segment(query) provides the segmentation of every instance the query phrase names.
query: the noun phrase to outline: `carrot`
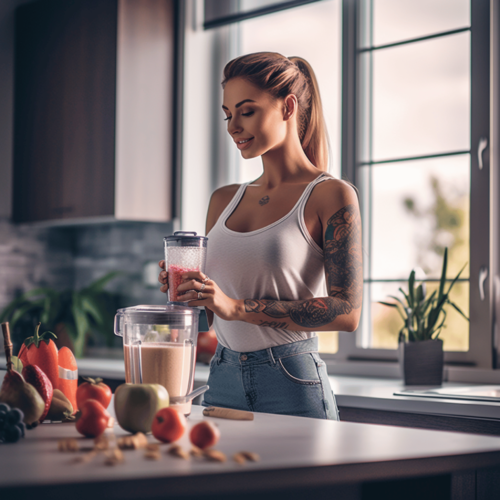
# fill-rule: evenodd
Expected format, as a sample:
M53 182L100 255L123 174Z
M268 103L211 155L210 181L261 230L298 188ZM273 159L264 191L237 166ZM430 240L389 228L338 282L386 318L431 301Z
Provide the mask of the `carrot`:
M59 351L58 355L59 373L59 389L68 399L71 403L75 413L78 409L76 395L78 383L78 369L76 360L71 350L67 347L62 347Z
M51 335L55 338L58 338L51 332L45 332L41 335L39 335L39 330L41 323L39 323L36 328L34 336L27 338L24 342L27 352L27 364L37 365L47 376L51 382L54 389L58 388L59 375L58 362L58 351L55 343L47 336ZM24 357L24 353L19 352L20 355Z

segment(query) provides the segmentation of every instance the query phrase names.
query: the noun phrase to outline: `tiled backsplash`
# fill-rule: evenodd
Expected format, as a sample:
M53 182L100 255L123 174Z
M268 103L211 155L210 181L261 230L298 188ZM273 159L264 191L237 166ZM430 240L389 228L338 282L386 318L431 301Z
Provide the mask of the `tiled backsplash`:
M58 289L72 288L74 281L74 260L71 241L61 230L12 225L8 220L0 219L0 309L4 308L18 293L27 291L39 286L49 286Z
M81 226L44 228L22 225L14 225L7 220L0 220L0 309L4 308L19 292L27 291L38 286L49 286L60 290L69 288L80 289L110 271L119 270L125 273L107 286L110 291L119 292L124 298L125 305L144 303L159 304L166 302L165 296L159 292L159 286L146 285L143 281L143 269L148 262L161 260L163 253L163 237L172 233L172 223L156 223L122 222Z
M74 248L74 286L78 289L87 285L92 281L110 271L117 270L125 273L109 284L108 289L123 294L128 305L147 304L161 304L166 302L166 296L159 291L159 283L153 286L144 284L143 275L144 267L149 262L157 262L163 258L163 237L172 233L172 223L115 223L72 228Z

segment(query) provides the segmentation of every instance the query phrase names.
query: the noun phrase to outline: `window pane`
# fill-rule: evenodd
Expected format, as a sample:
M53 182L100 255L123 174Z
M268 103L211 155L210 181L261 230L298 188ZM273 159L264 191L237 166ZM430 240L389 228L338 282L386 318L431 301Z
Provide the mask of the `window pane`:
M370 57L372 57L372 114L371 125L372 161L417 156L461 150L469 150L470 146L470 32L440 38L371 52L363 54L362 61L365 72L364 79L370 81ZM363 160L369 159L369 151L366 151Z
M240 54L267 51L277 52L287 56L300 56L310 63L316 75L319 85L331 148L331 173L340 177L340 117L341 107L340 103L341 75L341 2L337 0L326 0L253 19L239 23L240 31ZM238 182L246 182L259 177L262 172L262 162L260 158L243 160L238 152L239 162Z
M205 0L204 5L204 10L205 22L208 23L219 20L228 16L233 16L237 14L243 14L258 10L265 8L272 8L279 9L282 4L288 4L288 1L284 0Z
M330 354L338 352L338 332L317 332L319 344L318 352L323 353L330 353Z
M361 168L361 188L364 219L364 246L367 253L365 276L371 279L406 279L413 267L421 267L429 278L440 278L444 247L449 248L448 277L453 279L469 258L470 155L459 155L449 157L384 164ZM460 277L467 278L470 272L467 266Z
M402 294L397 290L400 286L406 293L408 289L407 282L393 282L389 283L370 283L371 308L364 308L364 313L371 313L372 335L370 347L374 348L397 349L398 334L403 325L403 320L396 310L378 303L377 301L396 302L387 295L392 295L402 298ZM452 307L448 305L444 308L447 314L445 325L439 336L444 342L444 349L448 351L467 351L469 344L469 323ZM459 282L454 285L449 298L468 316L469 312L469 282ZM437 282L426 282L427 296L439 287Z
M367 7L370 2L373 10L371 16L368 8L362 9L365 17L369 16L373 19L373 46L378 46L425 36L446 31L470 26L470 0L365 0L364 3Z

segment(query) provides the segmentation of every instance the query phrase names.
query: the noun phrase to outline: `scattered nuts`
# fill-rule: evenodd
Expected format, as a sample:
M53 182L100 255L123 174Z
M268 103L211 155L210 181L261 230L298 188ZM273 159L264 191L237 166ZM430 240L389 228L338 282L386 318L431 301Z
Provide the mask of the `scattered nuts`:
M246 460L256 462L260 460L260 456L256 453L255 452L241 451L240 453Z
M148 445L147 437L143 433L139 432L132 436L124 436L119 438L117 442L119 448L123 450L130 449L137 449L145 447Z
M109 465L113 466L119 463L125 462L124 461L124 456L122 451L118 448L113 448L115 449L109 450L106 453L105 465Z
M94 448L95 450L99 450L101 451L109 449L109 438L104 435L100 435L94 439Z
M226 455L222 452L218 450L210 449L203 451L203 455L208 459L212 461L221 462L225 462L228 460L227 459Z
M233 455L232 459L238 463L238 464L242 464L246 463L246 459L241 453L237 453Z
M75 457L75 462L78 463L88 463L92 461L98 453L98 451L97 450L93 450L89 452L84 454L77 457Z
M144 455L144 458L151 460L160 460L161 458L159 451L155 451L147 450L146 451Z
M160 450L158 445L156 444L147 444L144 456L146 459L155 460L160 460L161 458Z
M77 440L72 438L67 438L58 441L58 450L62 452L75 452L79 450L79 445Z
M184 450L181 446L177 444L173 444L168 450L167 452L172 455L185 460L189 460L190 457L188 452Z
M203 451L198 447L194 445L192 445L192 447L190 451L190 454L195 457L203 457Z

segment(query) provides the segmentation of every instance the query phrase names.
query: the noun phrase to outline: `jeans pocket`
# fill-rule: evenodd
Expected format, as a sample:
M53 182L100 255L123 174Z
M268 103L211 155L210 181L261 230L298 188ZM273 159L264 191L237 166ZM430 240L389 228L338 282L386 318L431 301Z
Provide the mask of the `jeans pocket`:
M316 385L322 383L319 377L316 363L311 353L304 353L278 359L277 364L280 371L285 377L296 384L309 385Z
M211 358L209 365L209 373L212 374L218 364L218 358L216 354Z

